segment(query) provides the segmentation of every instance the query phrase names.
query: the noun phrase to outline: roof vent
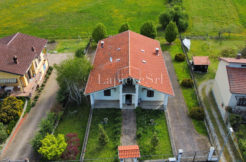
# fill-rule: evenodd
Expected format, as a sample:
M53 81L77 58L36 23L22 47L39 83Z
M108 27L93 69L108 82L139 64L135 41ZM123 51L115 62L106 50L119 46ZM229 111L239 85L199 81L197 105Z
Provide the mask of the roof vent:
M238 53L236 57L236 59L240 59L241 57L241 53Z
M101 41L101 48L105 47L104 46L104 41Z
M31 46L33 47L31 48L32 52L35 52L35 47Z
M145 52L145 50L143 49L141 49L141 52Z
M146 63L148 61L142 60L142 63Z
M111 56L110 58L110 62L114 61L113 60Z
M17 63L18 65L18 59L16 55L13 57L13 60L16 65Z
M159 55L159 48L154 49L156 50L156 55Z
M116 58L116 62L119 62L120 61L119 57L117 60Z

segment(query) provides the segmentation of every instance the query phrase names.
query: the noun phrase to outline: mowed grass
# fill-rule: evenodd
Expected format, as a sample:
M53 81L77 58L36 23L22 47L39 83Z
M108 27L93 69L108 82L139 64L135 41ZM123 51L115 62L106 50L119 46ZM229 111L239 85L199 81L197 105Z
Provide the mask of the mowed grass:
M243 40L228 39L224 40L210 40L212 39L204 40L193 40L195 39L191 40L191 48L188 54L190 61L192 58L192 56L209 56L210 62L209 69L208 67L208 72L205 74L195 74L196 79L198 82L198 84L202 83L202 82L210 79L214 79L216 74L217 69L219 62L219 57L221 57L221 51L225 49L231 48L232 49L236 49L236 51L243 48L245 45L245 41ZM236 53L235 56L236 58Z
M108 34L112 35L117 33L119 28L122 23L128 22L133 30L139 32L141 26L145 21L150 20L154 21L157 25L159 14L165 10L165 0L143 0L141 1L133 0L72 0L74 1L62 0L58 1L56 0L2 0L0 3L0 37L15 33L19 31L24 33L46 38L77 38L78 36L85 37L89 37L93 29L97 23L104 23L108 30Z
M165 115L163 110L147 110L139 108L138 107L136 111L137 133L137 142L140 148L141 156L141 160L146 159L165 159L173 156L172 154L172 150L169 136L168 131ZM154 134L155 132L157 137L159 141L157 147L156 145L155 151L151 146L151 141ZM152 119L154 120L153 124L149 121Z
M89 160L90 159L97 159L97 161L110 162L117 160L118 156L118 152L117 149L120 144L121 128L122 121L121 110L119 109L94 109L93 112L92 122L91 125L89 137L86 150L85 157L85 161ZM98 124L103 124L105 131L109 138L109 142L104 146L99 143L99 133ZM108 120L107 124L104 123L104 118L108 118Z
M80 139L80 150L81 150L83 143L84 137L88 119L89 113L89 106L85 105L80 105L82 106L71 106L67 107L62 117L56 130L55 129L55 134L63 134L65 135L69 133L75 133L77 134L79 139ZM77 157L78 160L80 155L80 153Z
M245 14L246 7L246 3L245 0L215 0L211 1L203 0L184 0L183 2L183 6L184 6L190 18L189 27L187 34L204 35L209 34L209 35L213 34L218 34L219 31L223 30L230 31L234 33L240 33L246 30L243 26L243 24L245 25L246 12ZM235 1L236 5L234 3Z
M89 39L87 38L83 38L81 39L62 39L56 40L57 44L56 45L55 51L60 52L58 53L74 52L78 49L81 48L85 48L89 41Z

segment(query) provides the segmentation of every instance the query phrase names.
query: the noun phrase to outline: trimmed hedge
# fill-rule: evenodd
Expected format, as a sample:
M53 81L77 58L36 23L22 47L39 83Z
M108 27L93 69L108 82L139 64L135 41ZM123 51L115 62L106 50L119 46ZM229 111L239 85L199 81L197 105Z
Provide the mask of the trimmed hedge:
M191 110L189 112L189 117L193 118L191 119L200 120L204 120L205 116L205 114L203 108L199 107L195 107L191 108Z
M185 54L181 53L179 53L175 55L175 61L180 62L186 61L185 60Z
M188 78L184 79L183 79L181 83L181 86L187 88L192 88L193 87L193 83L192 79Z

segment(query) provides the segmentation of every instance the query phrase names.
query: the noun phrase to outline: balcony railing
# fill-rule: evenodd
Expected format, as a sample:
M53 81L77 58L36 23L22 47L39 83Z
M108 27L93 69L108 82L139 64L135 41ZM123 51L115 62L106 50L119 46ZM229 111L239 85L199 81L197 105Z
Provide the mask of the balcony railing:
M123 93L135 93L136 91L135 86L133 85L123 85Z

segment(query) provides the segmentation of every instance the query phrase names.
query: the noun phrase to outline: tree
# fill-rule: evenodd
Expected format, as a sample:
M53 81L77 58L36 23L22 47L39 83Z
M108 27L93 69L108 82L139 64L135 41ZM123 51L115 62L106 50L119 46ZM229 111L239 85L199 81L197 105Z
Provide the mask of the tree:
M157 33L157 31L155 27L151 21L144 23L141 27L140 32L141 34L151 38L154 39L156 37Z
M76 50L75 55L76 57L80 57L79 58L84 56L85 55L84 50L84 48L80 48Z
M243 49L241 52L243 58L246 58L246 47L244 48Z
M169 43L170 44L176 39L178 32L176 24L172 21L167 25L165 33L165 38Z
M23 106L23 101L18 99L15 97L9 96L11 97L8 97L4 99L0 109L0 121L6 124L10 122L11 120L15 120L19 118L21 114Z
M176 22L178 29L178 31L181 33L186 31L188 27L188 20L183 18L181 18Z
M129 23L124 23L126 24L122 24L119 30L119 33L129 30L130 28L128 24Z
M99 130L99 142L102 143L100 144L104 146L105 145L109 142L109 139L102 125L103 124L99 124L98 126Z
M169 12L166 12L162 13L159 17L159 22L162 26L163 30L164 29L165 31L166 27L172 19L172 18Z
M5 126L4 127L3 123L0 122L0 144L3 143L8 136L8 134L7 134Z
M59 133L57 137L53 136L55 135L49 134L45 137L45 138L41 140L41 146L38 151L43 157L49 160L55 160L59 158L65 150L67 146L67 142L66 144L64 135L60 134Z
M81 99L86 83L89 73L92 67L90 63L85 56L81 58L74 58L63 61L60 65L56 65L55 67L57 71L57 80L60 87L59 93L58 96L61 96L63 100L65 95L68 99L68 101L72 101L78 104L80 104L82 100Z
M93 31L92 35L92 39L93 38L95 42L99 42L98 41L103 39L106 38L107 32L106 31L106 27L101 23L97 24L97 25Z
M155 149L159 142L159 140L156 133L155 131L151 139L151 145L153 150L155 150Z

